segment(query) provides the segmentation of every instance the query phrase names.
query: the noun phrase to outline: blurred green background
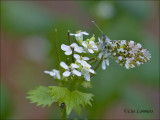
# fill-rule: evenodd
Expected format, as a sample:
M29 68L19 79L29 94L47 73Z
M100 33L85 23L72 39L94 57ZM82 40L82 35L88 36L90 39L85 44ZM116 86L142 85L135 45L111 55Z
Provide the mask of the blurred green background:
M133 40L142 44L144 48L148 48L153 58L148 62L141 66L130 70L123 68L114 61L110 59L110 66L104 71L100 68L98 69L96 77L92 79L93 87L92 89L80 89L80 91L93 93L95 95L92 108L89 107L84 110L81 115L76 115L73 111L69 117L69 118L94 119L128 119L159 119L159 35L159 1L27 1L1 1L1 77L1 119L60 119L60 112L58 104L53 104L50 108L46 107L44 108L38 107L34 104L30 104L28 99L25 98L29 90L33 89L37 86L42 85L46 86L55 85L54 80L49 76L43 73L44 70L58 69L57 61L54 44L54 29L58 28L58 42L60 55L65 59L64 52L59 48L62 43L68 44L67 34L67 30L69 30L73 33L78 30L86 31L90 33L90 37L94 33L96 38L102 35L91 22L93 20L97 23L102 30L108 35L111 40ZM125 113L123 109L153 110L153 113Z

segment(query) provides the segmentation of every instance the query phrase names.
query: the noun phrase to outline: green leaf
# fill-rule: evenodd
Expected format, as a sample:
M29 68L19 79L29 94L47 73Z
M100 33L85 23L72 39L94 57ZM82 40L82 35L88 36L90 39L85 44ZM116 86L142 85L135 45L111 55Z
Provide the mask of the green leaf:
M51 95L49 92L49 88L48 87L40 86L35 89L28 92L29 96L26 97L31 100L31 103L37 103L37 106L43 105L41 106L44 107L47 105L49 106L54 102L56 102L56 99L52 96Z
M62 103L63 101L66 105L66 112L68 116L72 110L73 109L78 113L82 112L81 111L81 104L84 108L86 104L87 105L88 105L92 106L90 101L93 99L91 98L95 95L88 93L83 93L77 90L73 91L71 91L64 87L50 86L49 89L50 87L50 91L53 96L54 99L55 97L58 101L58 102Z

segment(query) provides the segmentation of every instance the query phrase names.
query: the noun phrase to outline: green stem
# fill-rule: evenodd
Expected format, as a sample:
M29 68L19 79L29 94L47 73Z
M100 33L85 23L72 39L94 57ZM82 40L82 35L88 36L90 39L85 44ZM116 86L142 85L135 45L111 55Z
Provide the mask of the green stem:
M95 59L95 60L89 63L91 65L97 62L97 59Z
M94 71L96 71L100 65L103 59L103 55L101 58L101 59L95 68ZM92 77L96 74L92 74L91 77Z
M68 29L68 35L69 45L71 45L71 40L70 35L70 31ZM74 49L72 49L72 61L74 64Z
M61 107L61 120L67 120L66 109L66 103L65 105L62 109Z
M55 80L58 86L59 86L59 81L57 79Z
M59 63L60 63L60 56L58 50L57 37L57 29L55 29L55 40L54 38L55 42L55 45L57 57ZM59 82L60 81L56 80L57 85L59 86ZM59 69L60 69L60 65L59 64Z
M55 29L55 45L57 57L58 58L58 62L60 62L60 56L58 50L57 37L57 29Z
M67 58L66 63L69 67L69 58Z
M96 59L95 57L93 58L92 58L88 60L89 62Z
M89 60L88 61L90 65L95 64L93 63L97 62L97 58L95 57L93 58L92 58Z
M75 90L76 82L77 82L75 76L74 78L70 80L70 87L69 85L70 89L69 87L70 91L71 91Z
M101 59L97 65L94 70L96 71L101 63L103 59L103 55L101 58Z

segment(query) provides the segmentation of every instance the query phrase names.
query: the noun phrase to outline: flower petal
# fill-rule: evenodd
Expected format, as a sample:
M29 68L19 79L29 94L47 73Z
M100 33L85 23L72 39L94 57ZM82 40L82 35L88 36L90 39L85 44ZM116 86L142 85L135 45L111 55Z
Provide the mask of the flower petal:
M92 69L89 69L89 72L94 74L96 72Z
M85 61L81 61L81 65L84 67L86 67L90 68L92 66Z
M74 54L74 58L76 59L80 59L80 55L76 54Z
M76 60L78 63L82 63L82 60L78 59Z
M68 65L65 64L67 63L61 62L60 65L62 67L65 69L69 69Z
M98 36L98 41L101 42L101 40Z
M71 33L70 32L70 36L75 36L75 34Z
M91 49L89 49L87 50L91 53L93 53L95 52Z
M104 56L104 58L106 58L111 54L109 53L105 53Z
M103 52L100 52L99 55L100 60L103 54Z
M85 41L83 41L82 44L86 49L87 47L87 43L86 45Z
M49 74L51 76L55 76L55 73L52 71L44 71L44 73Z
M75 43L72 43L70 46L73 48L77 47L79 46Z
M92 49L98 51L98 48L95 44L94 46L93 44Z
M63 76L67 77L70 76L71 72L67 71L66 70L63 74Z
M89 35L89 33L88 33L84 31L85 32L80 32L85 35Z
M55 74L54 78L56 79L60 79L60 71L55 69L52 70Z
M70 48L71 47L64 44L63 45L62 43L61 48L63 51L68 51Z
M82 53L84 51L83 48L84 47L78 47L80 46L76 47L75 46L74 51L75 51L79 53Z
M104 60L103 59L102 65L102 69L105 70L106 69L106 65Z
M75 36L75 37L78 42L78 38L79 39L83 40L83 34L81 32L76 34L70 33L71 36Z
M88 73L87 72L84 76L85 80L90 81L90 74Z
M84 35L89 35L89 33L88 33L84 31L85 32L80 32L75 34L71 33L70 32L70 36L73 36L80 37Z
M109 60L107 58L105 61L107 66L109 66Z
M82 32L75 34L75 37L82 37L83 39L83 34L80 33Z
M72 72L74 74L78 76L81 76L81 72L78 71L74 69Z
M83 60L89 60L89 58L87 57L83 57Z
M66 55L71 55L72 54L72 50L71 49L65 52Z
M60 77L61 79L60 74L58 74L54 77L57 79L60 79Z
M71 65L72 68L79 68L79 66L77 64L73 63Z
M96 44L94 42L90 40L89 43L90 44L94 44L92 45Z

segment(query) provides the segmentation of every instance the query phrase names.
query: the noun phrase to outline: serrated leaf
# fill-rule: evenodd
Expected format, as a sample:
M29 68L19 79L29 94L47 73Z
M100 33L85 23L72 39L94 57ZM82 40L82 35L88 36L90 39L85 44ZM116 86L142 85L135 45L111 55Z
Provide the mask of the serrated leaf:
M52 96L51 95L49 92L49 88L48 87L40 86L34 89L35 90L31 90L27 93L30 95L26 97L29 99L30 99L31 103L37 103L37 106L43 105L41 106L44 107L47 105L50 106L52 103L58 101Z
M77 90L71 91L64 87L50 86L49 89L50 87L50 91L54 98L55 98L59 101L58 102L62 103L63 101L66 105L66 112L68 116L72 110L73 109L78 113L82 112L81 111L81 104L84 108L86 104L87 105L88 105L92 106L90 101L93 99L91 98L95 95L88 93L84 93Z

